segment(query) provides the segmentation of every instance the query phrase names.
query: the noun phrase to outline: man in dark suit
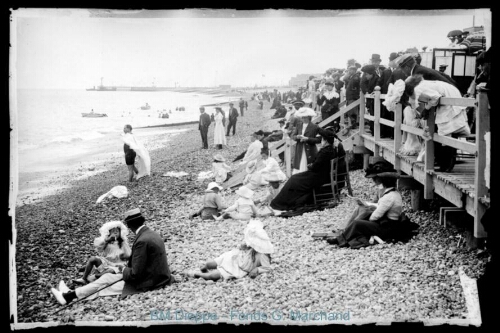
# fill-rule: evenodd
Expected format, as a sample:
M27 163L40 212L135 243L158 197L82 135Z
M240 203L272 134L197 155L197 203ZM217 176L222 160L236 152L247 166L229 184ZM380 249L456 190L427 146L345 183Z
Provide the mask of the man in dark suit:
M157 289L173 283L174 279L171 275L167 259L164 242L161 236L156 232L144 225L145 219L141 214L139 208L127 211L124 222L130 230L136 234L132 249L131 255L127 265L122 272L125 283L121 298L124 298L129 295Z
M104 274L98 279L82 287L70 290L63 281L59 282L59 289L52 288L51 292L62 306L68 303L75 299L81 299L85 298L89 300L101 296L121 295L121 299L130 295L160 288L175 282L171 274L168 263L163 240L159 234L144 225L145 220L138 208L126 212L124 222L130 230L136 234L131 253L127 267L117 266L118 272Z
M349 105L354 102L358 100L360 96L360 83L361 81L360 74L357 70L357 66L351 66L348 68L348 72L344 78L344 82L346 83L346 105ZM357 128L358 126L357 120L359 112L359 108L358 106L347 112L347 116L349 119L351 128Z
M237 109L232 106L234 105L233 103L229 103L229 110L228 114L229 122L227 129L227 133L226 136L229 136L230 130L232 126L233 129L233 135L234 137L235 133L237 118L239 115Z
M241 116L245 115L244 114L245 102L242 97L241 99L240 97L239 105Z
M208 129L211 123L211 119L209 115L205 113L205 109L204 107L200 107L200 114L201 112L199 123L199 128L202 139L202 145L203 143L202 149L208 149L208 139L207 137L208 133Z

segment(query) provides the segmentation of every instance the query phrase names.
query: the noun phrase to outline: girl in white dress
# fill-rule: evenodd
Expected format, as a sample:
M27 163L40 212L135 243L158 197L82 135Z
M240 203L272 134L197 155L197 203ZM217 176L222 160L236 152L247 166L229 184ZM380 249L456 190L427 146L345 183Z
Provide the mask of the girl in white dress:
M125 159L128 167L129 173L129 181L133 182L134 178L134 172L136 173L135 180L137 180L145 176L150 175L151 169L151 162L150 157L148 152L142 144L138 141L136 139L132 133L132 125L126 124L123 130L122 139L124 143ZM137 169L134 164L134 163L136 155L138 158Z
M402 141L402 146L400 149L400 154L411 156L419 154L423 146L423 140L419 136L407 132L403 132ZM406 125L418 128L424 128L424 120L420 119L420 115L417 110L408 105L403 111L404 115L404 119L403 123Z
M225 135L225 129L222 121L224 117L223 116L220 108L216 108L215 122L214 133L214 143L218 149L222 149L222 145L227 145L227 143Z

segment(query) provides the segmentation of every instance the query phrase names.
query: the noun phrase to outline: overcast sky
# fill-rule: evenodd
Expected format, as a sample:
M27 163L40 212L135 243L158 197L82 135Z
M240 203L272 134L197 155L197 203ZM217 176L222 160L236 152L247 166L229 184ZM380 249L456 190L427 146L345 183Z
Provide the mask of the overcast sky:
M234 11L208 11L210 17L184 11L168 11L166 17L144 18L144 12L138 14L143 18L124 18L115 16L134 16L137 12L122 11L115 15L85 10L36 10L24 9L15 12L13 21L16 68L12 68L16 75L18 88L64 88L81 89L99 85L102 76L106 85L149 85L153 82L158 86L173 86L175 81L182 86L211 86L225 84L240 86L287 84L290 77L303 73L322 73L329 67L345 68L348 59L353 58L366 64L373 53L380 54L385 65L390 53L413 47L445 47L450 43L446 36L450 30L472 27L474 12L476 26L488 21L483 14L485 10L435 11L402 11L396 16L394 12L357 10L337 12L327 17L314 17L312 12L298 16L296 12L286 10L254 12L247 18L240 12L233 16Z

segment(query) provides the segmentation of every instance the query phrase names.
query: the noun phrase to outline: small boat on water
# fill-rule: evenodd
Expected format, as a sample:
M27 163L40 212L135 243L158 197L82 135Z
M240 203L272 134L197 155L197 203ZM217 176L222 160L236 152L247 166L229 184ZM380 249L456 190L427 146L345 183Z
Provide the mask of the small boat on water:
M141 108L140 106L141 110L149 110L151 107L147 102L145 106L141 106Z
M82 117L90 117L94 118L101 117L107 117L107 114L95 113L91 112L93 113L82 113Z

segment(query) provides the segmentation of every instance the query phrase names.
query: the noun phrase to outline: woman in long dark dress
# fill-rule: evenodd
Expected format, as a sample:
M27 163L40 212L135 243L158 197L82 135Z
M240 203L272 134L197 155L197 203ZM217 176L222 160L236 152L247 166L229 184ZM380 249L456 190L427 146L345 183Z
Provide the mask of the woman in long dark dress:
M308 165L313 162L318 152L316 145L321 143L321 139L317 137L320 128L315 124L311 122L312 118L317 114L312 109L304 107L298 110L295 114L295 117L301 118L302 120L294 130L291 136L292 140L297 141L296 145L294 159L294 167L293 174L306 171L308 170Z
M319 133L322 137L322 148L318 153L314 162L308 165L308 170L291 176L285 184L283 188L270 205L273 209L280 210L292 210L305 204L312 198L312 190L330 182L331 159L345 157L345 152L342 145L338 139L336 141L336 136L334 131L320 128ZM339 173L345 172L345 162L343 158L339 164Z

